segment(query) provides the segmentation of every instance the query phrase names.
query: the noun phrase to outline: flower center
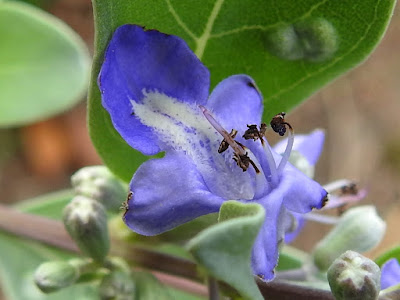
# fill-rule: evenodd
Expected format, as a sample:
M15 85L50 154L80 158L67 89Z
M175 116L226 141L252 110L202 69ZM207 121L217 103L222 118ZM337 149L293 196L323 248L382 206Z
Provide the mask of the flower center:
M268 165L269 173L265 174L262 169L259 162L253 153L243 145L234 139L237 133L237 129L232 129L230 133L224 129L205 107L200 105L200 108L208 121L223 137L223 139L218 150L219 153L225 152L230 145L234 152L233 157L237 164L243 171L247 171L250 165L251 165L257 175L263 173L271 188L275 188L279 182L279 177L289 159L294 142L293 130L290 124L284 120L285 113L280 113L273 118L270 124L274 131L279 133L281 136L285 134L287 126L289 129L288 143L277 168L276 163L270 146L265 136L267 125L263 122L258 130L257 125L247 125L248 129L244 133L243 138L247 140L251 139L260 141L263 148ZM256 175L256 180L260 181L257 177Z

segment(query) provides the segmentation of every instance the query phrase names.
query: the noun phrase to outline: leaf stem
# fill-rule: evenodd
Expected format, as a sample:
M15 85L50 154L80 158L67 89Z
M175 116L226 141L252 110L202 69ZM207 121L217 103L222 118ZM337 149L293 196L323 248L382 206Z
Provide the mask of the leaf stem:
M213 277L209 276L207 281L208 289L209 300L218 300L220 299L219 294L219 288L218 283Z

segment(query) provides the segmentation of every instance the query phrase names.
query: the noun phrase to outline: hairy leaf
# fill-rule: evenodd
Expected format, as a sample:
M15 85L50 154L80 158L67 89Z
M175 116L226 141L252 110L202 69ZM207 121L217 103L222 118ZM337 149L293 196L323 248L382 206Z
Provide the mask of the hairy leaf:
M252 246L265 217L265 211L259 204L245 204L235 201L227 201L221 206L219 218L219 223L208 228L196 235L189 243L188 248L198 263L205 268L206 272L212 276L229 284L241 293L245 299L263 299L254 280L250 264Z
M0 3L0 38L1 42L0 55L0 127L16 126L26 124L46 118L66 110L83 98L87 88L87 80L89 76L89 57L87 48L77 34L64 23L47 13L30 5L18 2L6 1Z

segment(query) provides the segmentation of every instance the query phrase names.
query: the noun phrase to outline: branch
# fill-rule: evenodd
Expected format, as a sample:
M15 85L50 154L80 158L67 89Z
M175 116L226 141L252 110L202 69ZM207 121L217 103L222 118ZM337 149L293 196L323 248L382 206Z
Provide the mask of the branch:
M172 256L136 246L130 243L115 239L112 239L111 246L111 254L123 257L128 261L147 269L168 273L170 275L153 272L161 281L186 291L190 285L190 291L202 295L206 295L206 288L194 282L188 282L187 279L199 282L203 279L198 276L196 264L189 260ZM27 238L68 251L79 252L79 250L64 228L63 224L59 221L53 220L39 216L21 212L0 204L0 229L18 236ZM277 280L266 283L257 278L256 281L260 290L265 298L271 300L275 299L284 300L288 299L305 300L335 300L329 291L321 290L300 286ZM172 275L185 278L186 279L178 278L174 280Z

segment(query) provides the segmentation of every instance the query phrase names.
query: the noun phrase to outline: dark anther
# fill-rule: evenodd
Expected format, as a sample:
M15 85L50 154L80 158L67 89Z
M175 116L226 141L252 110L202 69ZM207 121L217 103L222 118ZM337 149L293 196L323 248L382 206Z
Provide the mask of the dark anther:
M256 172L256 173L260 173L259 169L257 167L253 161L248 157L247 152L243 155L235 153L234 152L233 159L241 169L242 167L242 169L244 173L248 168L250 164L252 165Z
M122 204L120 208L121 209L125 210L124 215L128 212L129 208L129 206L128 201L131 200L132 196L133 196L133 192L131 190L128 194L127 198Z
M285 121L284 116L285 118L286 113L282 112L273 117L270 123L271 126L273 130L279 134L280 136L284 136L284 135L286 132L286 126L288 126L290 130L291 129L292 129L291 125Z
M247 153L243 155L235 153L234 152L233 159L237 164L243 171L244 173L247 170L250 164L250 159L247 154Z
M218 153L221 153L227 150L229 146L229 144L226 140L225 138L224 138L221 143L218 150ZM232 129L230 135L232 138L233 140L236 137L237 131L238 130Z
M259 133L261 137L265 136L266 128L267 130L267 125L265 123L261 123Z
M342 187L341 186L341 191L342 195L356 195L358 192L358 188L356 184L355 183L351 183Z
M257 127L257 125L247 125L248 129L245 132L243 136L243 138L247 140L249 139L253 139L255 141L260 138L260 133Z
M263 136L264 137L267 127L268 126L264 123L263 122L260 126L260 129L257 128L257 125L247 125L248 129L245 132L243 136L244 139L249 140L247 139L252 139L255 141L258 139L262 140Z

